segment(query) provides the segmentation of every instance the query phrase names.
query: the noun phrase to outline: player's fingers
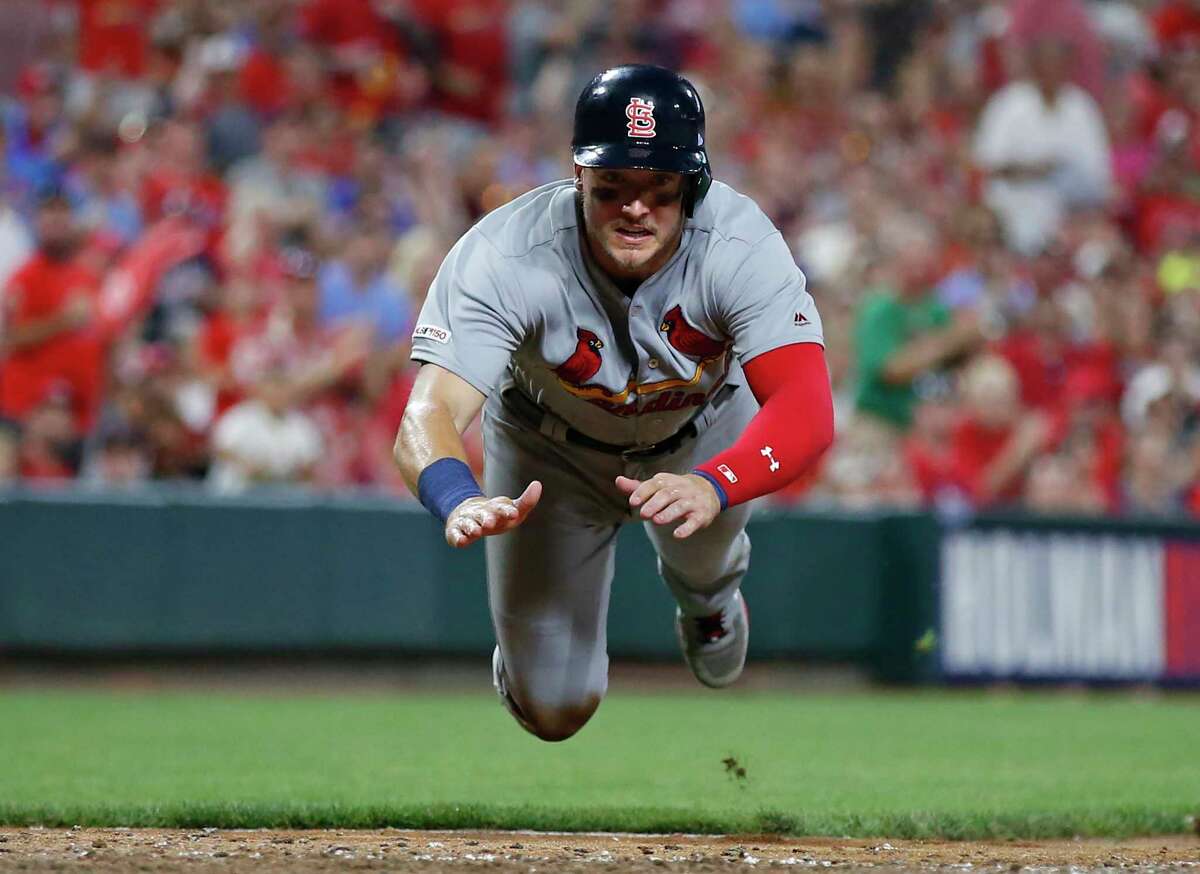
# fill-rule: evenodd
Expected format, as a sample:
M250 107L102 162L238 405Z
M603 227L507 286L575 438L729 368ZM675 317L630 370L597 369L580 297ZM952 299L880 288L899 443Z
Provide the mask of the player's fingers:
M457 523L447 527L446 532L446 539L449 545L453 547L460 548L469 545L474 539L466 534Z
M693 516L685 521L674 530L673 535L676 539L683 539L691 535L700 527Z
M497 498L498 504L493 506L495 521L488 530L489 534L501 533L514 527L524 520L520 510L514 502L507 498Z
M640 480L635 479L619 475L615 478L615 483L619 491L625 494L630 495L634 493L642 483Z
M541 497L543 489L541 481L533 480L516 500L515 505L519 512L519 520L523 520L528 514L537 504Z
M642 482L629 498L630 507L637 507L642 505L654 495L664 488L665 484L661 478L656 477L652 479Z
M704 514L698 511L694 511L688 515L687 519L673 531L673 536L677 539L684 539L707 525L709 520L706 520Z
M482 506L473 510L471 517L480 527L482 531L486 532L490 531L496 527L499 521L497 514L486 506Z
M693 512L693 507L691 503L681 499L677 499L653 516L653 520L656 524L663 525L677 520Z
M677 492L673 488L661 488L650 496L641 507L640 514L642 518L648 519L654 516L672 503L674 503L678 496Z

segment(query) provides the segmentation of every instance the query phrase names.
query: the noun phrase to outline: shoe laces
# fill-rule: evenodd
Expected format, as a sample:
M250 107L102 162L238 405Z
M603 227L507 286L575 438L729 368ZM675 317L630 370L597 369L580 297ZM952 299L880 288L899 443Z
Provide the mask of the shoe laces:
M722 639L729 633L724 623L724 610L707 616L694 617L693 621L700 640L704 643L713 643Z

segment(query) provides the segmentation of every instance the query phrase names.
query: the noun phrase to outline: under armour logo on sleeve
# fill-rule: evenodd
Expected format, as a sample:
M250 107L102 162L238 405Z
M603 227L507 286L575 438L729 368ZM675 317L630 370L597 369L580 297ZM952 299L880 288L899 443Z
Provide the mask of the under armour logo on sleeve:
M760 451L760 455L770 459L769 471L773 473L778 470L781 465L773 456L773 448L769 446L765 446Z

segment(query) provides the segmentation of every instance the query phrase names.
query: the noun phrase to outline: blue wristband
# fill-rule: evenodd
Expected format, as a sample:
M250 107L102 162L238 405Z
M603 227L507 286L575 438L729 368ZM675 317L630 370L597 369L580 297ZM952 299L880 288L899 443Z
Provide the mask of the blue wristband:
M714 477L702 470L695 469L690 472L702 477L712 484L719 498L721 510L724 511L728 505L728 496L722 484Z
M418 480L418 496L421 503L444 523L452 511L466 499L484 496L469 467L459 459L451 457L444 457L428 465L421 473Z

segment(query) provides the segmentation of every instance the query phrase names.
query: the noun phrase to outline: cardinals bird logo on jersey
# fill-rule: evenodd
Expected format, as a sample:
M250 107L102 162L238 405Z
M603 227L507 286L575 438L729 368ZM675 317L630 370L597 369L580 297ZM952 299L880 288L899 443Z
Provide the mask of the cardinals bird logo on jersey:
M604 347L603 341L592 331L578 327L576 349L569 358L552 371L564 385L580 388L586 387L588 383L599 371L603 361L600 352Z
M676 305L664 315L658 330L666 334L669 345L688 357L698 359L703 362L719 358L727 351L727 341L710 338L685 320L680 306Z
M622 389L615 391L593 381L601 369L604 343L594 331L577 327L577 342L573 354L552 370L561 385L569 393L588 401L615 415L626 416L651 412L666 412L702 406L709 396L705 390L697 390L708 368L727 364L728 341L710 338L683 318L681 306L671 308L661 319L658 328L669 346L688 358L699 361L693 373L689 378L676 377L652 382L640 382L631 377ZM637 403L651 394L657 397L645 404Z

